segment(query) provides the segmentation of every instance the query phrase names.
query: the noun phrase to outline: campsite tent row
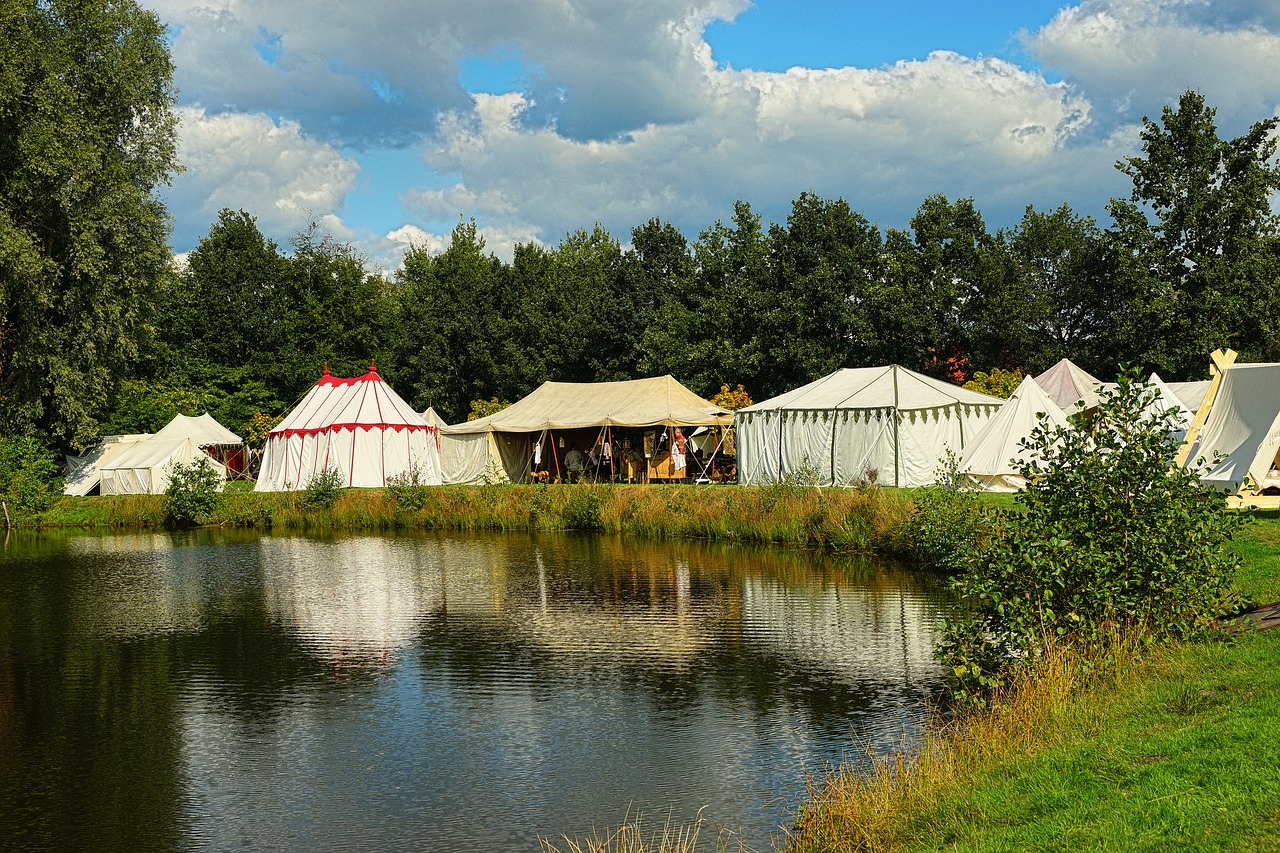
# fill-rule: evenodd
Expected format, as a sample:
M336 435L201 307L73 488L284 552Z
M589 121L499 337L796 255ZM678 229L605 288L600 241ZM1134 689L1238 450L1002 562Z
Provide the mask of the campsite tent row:
M83 496L96 491L104 495L164 493L169 483L172 467L177 464L188 465L199 460L213 469L225 480L228 472L226 466L214 459L207 451L217 448L227 449L240 447L243 440L206 413L198 417L178 415L156 434L108 436L82 456L67 457L64 494Z

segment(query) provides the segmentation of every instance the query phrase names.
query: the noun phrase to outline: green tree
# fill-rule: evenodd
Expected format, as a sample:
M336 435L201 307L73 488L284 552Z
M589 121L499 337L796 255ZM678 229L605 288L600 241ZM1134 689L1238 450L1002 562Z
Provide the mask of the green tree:
M1275 275L1260 259L1268 253L1268 242L1277 236L1277 220L1270 197L1280 189L1280 166L1275 159L1280 118L1272 117L1254 124L1245 135L1227 141L1218 136L1214 111L1197 91L1184 92L1176 108L1164 107L1159 122L1143 117L1142 156L1125 158L1115 165L1133 181L1129 199L1112 199L1108 207L1115 222L1113 234L1119 256L1117 274L1135 296L1128 327L1128 343L1143 361L1173 376L1201 375L1207 352L1230 345L1247 352L1255 342L1242 338L1259 306L1274 304Z
M167 214L155 191L177 171L173 71L165 28L155 15L130 0L100 0L88 4L69 0L15 0L0 7L0 422L5 431L43 430L55 438L81 445L91 438L119 377L136 352L140 324L169 258Z

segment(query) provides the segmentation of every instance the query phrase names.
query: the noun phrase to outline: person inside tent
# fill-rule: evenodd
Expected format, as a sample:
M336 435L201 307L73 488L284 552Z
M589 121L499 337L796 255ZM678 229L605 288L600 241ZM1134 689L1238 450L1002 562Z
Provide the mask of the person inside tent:
M565 463L568 482L575 482L580 481L585 459L574 442L565 457Z

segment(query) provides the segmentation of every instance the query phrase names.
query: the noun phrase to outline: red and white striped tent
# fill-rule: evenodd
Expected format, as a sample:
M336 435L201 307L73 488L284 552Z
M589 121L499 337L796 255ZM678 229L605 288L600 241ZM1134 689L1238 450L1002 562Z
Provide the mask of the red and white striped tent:
M390 478L416 467L422 484L437 485L441 483L437 427L429 424L383 381L372 364L368 373L355 378L335 378L326 367L321 378L284 420L269 433L255 490L260 491L285 491L305 488L315 474L336 468L345 485L353 487L383 487Z

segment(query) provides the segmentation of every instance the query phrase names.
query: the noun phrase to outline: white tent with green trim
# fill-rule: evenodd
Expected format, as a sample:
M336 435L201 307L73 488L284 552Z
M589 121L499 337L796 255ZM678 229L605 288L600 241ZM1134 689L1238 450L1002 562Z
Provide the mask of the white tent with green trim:
M915 486L932 483L947 449L958 454L1003 404L1002 400L919 374L896 364L882 367L841 369L801 387L737 411L736 419L739 482L751 486L794 478L815 479L819 485L853 486L866 479L868 469L875 469L880 485Z

